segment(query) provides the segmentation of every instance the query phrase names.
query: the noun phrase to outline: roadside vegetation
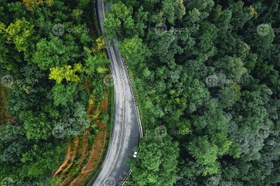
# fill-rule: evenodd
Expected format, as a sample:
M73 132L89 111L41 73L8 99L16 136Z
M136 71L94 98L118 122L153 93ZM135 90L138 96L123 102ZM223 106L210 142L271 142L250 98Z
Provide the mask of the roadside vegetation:
M0 95L0 181L7 181L5 183L21 185L45 185L51 182L55 185L80 185L96 172L104 155L111 126L111 97L112 85L109 68L109 62L104 51L105 45L103 39L99 37L99 33L93 18L94 15L90 0L77 0L73 1L57 0L32 0L12 1L0 0L0 76L1 80Z
M7 113L6 106L5 107L7 100L8 88L5 87L0 84L0 103L1 107L0 114L0 125L5 124L7 122L12 122L12 120L11 116Z
M280 66L280 35L279 31L280 19L280 3L276 0L268 1L260 0L256 1L212 0L161 0L115 0L110 1L111 5L105 21L106 38L110 40L117 37L120 49L123 56L128 63L136 91L146 136L140 142L138 159L131 161L132 171L128 185L131 183L142 186L147 185L253 185L257 186L270 185L276 185L280 183L280 136L280 127L279 123L280 109L280 80L279 76Z

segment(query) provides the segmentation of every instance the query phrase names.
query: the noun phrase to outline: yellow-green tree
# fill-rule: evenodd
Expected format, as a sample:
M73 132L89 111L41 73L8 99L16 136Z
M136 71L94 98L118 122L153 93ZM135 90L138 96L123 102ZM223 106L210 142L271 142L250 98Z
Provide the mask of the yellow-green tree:
M104 39L101 37L100 37L96 39L97 49L100 50L105 49L106 45Z
M13 43L18 51L18 52L25 51L27 50L28 42L30 37L33 33L33 25L30 23L24 18L22 19L18 19L14 22L16 23L12 23L5 29L3 28L5 28L3 24L1 24L1 29L0 33L4 33L7 39L7 43Z
M78 64L74 64L74 66L67 65L63 67L55 67L50 69L49 79L54 80L55 80L57 84L61 84L61 83L64 79L68 82L79 82L80 80L79 76L75 74L78 72L82 72L83 71L82 66L80 63L76 63Z
M34 11L37 6L42 5L45 3L46 5L51 6L53 5L53 0L22 0L22 2L26 8L26 9L30 11Z

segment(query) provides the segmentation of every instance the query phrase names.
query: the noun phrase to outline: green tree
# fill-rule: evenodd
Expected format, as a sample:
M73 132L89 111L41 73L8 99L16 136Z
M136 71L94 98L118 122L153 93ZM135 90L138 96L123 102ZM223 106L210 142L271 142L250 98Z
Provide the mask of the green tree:
M75 95L76 95L78 90L77 88L77 84L73 83L68 83L67 85L61 84L57 84L52 88L52 92L54 103L54 105L58 106L59 105L68 106L66 105L70 104L74 102Z
M178 144L172 141L169 136L164 137L162 140L156 137L153 133L149 133L149 136L147 136L147 139L143 139L140 143L139 150L138 148L139 155L136 159L132 161L132 180L141 186L148 185L173 185L176 180L176 170L177 160L179 153Z
M137 37L134 37L130 39L126 39L121 42L120 47L121 52L126 59L131 63L133 64L137 64L142 62L144 61L146 57L150 55L149 52L148 48L144 45L141 39Z
M134 31L134 22L132 16L132 9L131 7L127 7L124 3L120 2L116 2L118 3L113 3L110 8L110 12L106 15L106 19L104 25L105 30L106 34L106 37L111 40L123 32L124 33L127 35L128 35L132 36Z
M220 168L218 161L217 163L218 155L218 147L213 143L209 142L208 138L205 136L201 137L197 137L192 140L188 146L188 150L194 157L199 164L203 165L203 170L204 168L203 175L214 174L218 173Z
M24 122L24 127L26 131L27 138L29 139L33 139L38 140L42 139L46 140L47 139L52 135L52 131L51 129L52 127L48 120L46 115L42 113L38 114L37 117L31 112L30 112L26 118Z
M22 52L22 51L26 52L28 47L28 43L34 31L33 28L34 26L30 23L24 18L22 20L18 19L14 22L16 23L12 23L6 28L5 32L7 39L6 41L10 44L14 44L18 52ZM3 30L3 27L2 28Z
M70 37L69 38L65 44L62 40L57 37L51 35L50 40L42 39L37 43L36 47L36 51L33 56L32 61L34 64L38 65L41 69L46 70L47 70L54 67L61 66L73 63L77 59L79 52L78 47L75 43L74 38Z

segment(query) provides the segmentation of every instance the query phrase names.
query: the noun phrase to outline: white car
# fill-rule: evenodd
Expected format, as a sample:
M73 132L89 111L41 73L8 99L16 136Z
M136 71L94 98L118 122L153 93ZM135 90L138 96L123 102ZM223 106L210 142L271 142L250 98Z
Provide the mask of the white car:
M137 151L134 151L133 156L133 158L136 158L138 153Z

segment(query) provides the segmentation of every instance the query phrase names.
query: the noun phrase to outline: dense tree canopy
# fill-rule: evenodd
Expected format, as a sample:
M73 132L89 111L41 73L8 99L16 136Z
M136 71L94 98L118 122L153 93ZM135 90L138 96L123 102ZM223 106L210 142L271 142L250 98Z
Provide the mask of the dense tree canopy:
M225 185L275 185L280 183L279 172L279 146L276 141L279 140L279 67L279 31L277 31L280 21L278 14L280 13L278 0L268 1L261 0L255 1L245 1L195 0L183 1L155 0L131 1L120 0L112 2L114 9L108 14L109 18L115 17L119 25L127 23L113 11L125 5L129 19L133 18L133 25L146 25L141 29L129 33L125 30L106 28L108 33L115 33L121 46L123 55L126 59L133 74L135 87L137 91L139 104L144 125L147 130L155 130L158 126L165 125L168 133L172 138L173 143L179 142L180 154L177 167L177 183L165 182L161 185ZM156 180L157 176L148 167L157 163L160 156L152 155L156 139L152 140L142 140L145 147L144 153L139 153L139 160L132 162L133 171L131 179L144 185L150 185L147 180ZM158 154L164 153L169 147L162 148L156 147ZM149 55L144 55L140 52L132 52L138 50L138 45ZM166 176L171 178L173 174L166 172ZM137 44L131 49L131 41ZM114 21L108 18L107 24ZM150 154L145 151L150 148Z
M136 163L133 164L132 168L133 176L133 180L139 185L154 185L158 186L163 185L173 185L176 181L176 170L177 160L179 153L178 144L171 141L171 139L169 136L165 136L164 139L158 138L152 132L148 137L148 138L142 141L140 145L138 150L141 155L136 159ZM149 161L152 159L154 161Z
M94 94L100 100L105 89L103 81L104 76L109 73L108 66L108 61L102 50L106 47L100 47L100 42L95 42L98 33L90 33L92 13L89 0L75 1L32 0L12 1L0 0L0 77L1 88L0 97L5 101L5 105L0 105L1 109L8 113L11 119L0 125L0 182L8 177L20 183L32 182L42 185L52 178L52 174L62 161L68 140L82 135L87 128L93 135L95 130L87 112L89 106L90 94ZM2 86L8 90L3 93ZM56 132L63 132L60 137ZM9 82L5 83L3 77Z
M105 34L101 36L91 28L99 23L92 21L93 9L90 0L30 0L12 1L0 0L0 51L1 103L6 102L0 109L10 115L0 124L0 181L8 176L20 181L33 181L42 182L51 177L51 173L62 162L66 139L72 139L81 134L89 127L93 130L97 124L89 120L86 108L92 108L103 98L104 86L103 78L109 73L108 61L104 52L105 42L115 40L129 69L138 103L145 134L139 145L137 158L130 161L132 173L130 179L137 185L145 186L154 185L247 185L251 186L280 185L280 99L279 95L280 89L280 36L279 32L280 18L280 5L278 0L267 1L215 0L107 0L110 4L104 25ZM53 133L62 130L64 138L60 139ZM108 116L101 117L102 121L109 121ZM96 112L93 121L100 113ZM7 88L2 94L3 87ZM160 128L162 134L157 133Z

